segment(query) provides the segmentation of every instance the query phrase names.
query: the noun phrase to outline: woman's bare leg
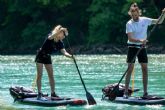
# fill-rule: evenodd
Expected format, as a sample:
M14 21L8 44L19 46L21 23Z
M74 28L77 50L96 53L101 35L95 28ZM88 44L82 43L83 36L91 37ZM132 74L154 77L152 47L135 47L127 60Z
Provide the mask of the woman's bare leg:
M46 68L48 74L49 80L51 91L51 93L54 93L55 91L55 82L53 74L53 69L52 64L45 64L45 68Z
M41 84L42 76L43 68L43 64L41 63L36 63L37 71L37 79L36 80L38 92L41 93Z

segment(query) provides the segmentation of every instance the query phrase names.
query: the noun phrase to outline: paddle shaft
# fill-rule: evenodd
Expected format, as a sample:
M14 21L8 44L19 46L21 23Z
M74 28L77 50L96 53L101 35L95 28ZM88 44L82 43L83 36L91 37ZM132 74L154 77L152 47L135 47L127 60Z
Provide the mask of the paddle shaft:
M81 75L76 61L75 58L73 59L75 64L80 78L84 88L87 93L87 90L84 82Z
M85 90L87 93L87 90L84 82L80 73L76 60L73 55L71 47L67 37L66 37L69 48L72 56L73 56L73 60L75 64L77 70L82 83Z
M68 40L68 39L67 37L67 42L70 50L73 57L73 60L75 64L80 78L86 93L86 95L88 102L89 105L93 105L97 103L96 102L92 95L88 92L84 82L80 73L76 60L73 55L72 50L70 44ZM64 33L64 35L65 35L65 34Z
M153 31L154 31L162 17L164 13L162 13L158 20L151 30L147 37L148 40L151 35ZM145 46L141 46L131 61L132 64L133 62L136 58L136 57L144 47ZM127 69L121 78L118 83L118 87L119 85L126 74L131 67L131 65L129 65Z

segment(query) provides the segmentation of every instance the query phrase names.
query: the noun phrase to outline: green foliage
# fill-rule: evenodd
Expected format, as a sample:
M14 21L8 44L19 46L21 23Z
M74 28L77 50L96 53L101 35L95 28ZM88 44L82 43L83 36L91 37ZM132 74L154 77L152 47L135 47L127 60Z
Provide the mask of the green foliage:
M47 35L52 29L55 25L60 24L68 28L69 32L69 39L72 45L77 45L81 44L85 45L87 44L91 45L99 43L101 44L106 43L126 43L127 39L125 32L125 24L130 18L127 13L131 4L136 1L142 10L144 16L147 16L153 18L157 18L161 13L162 8L164 8L165 4L165 0L0 0L0 51L8 51L12 50L13 51L18 50L22 51L22 50L26 49L34 51L42 45L43 41ZM163 25L158 27L159 33L154 33L150 39L154 44L158 42L164 44L165 40L164 37L156 37L159 36L164 36L164 29Z
M40 45L42 45L43 41L47 36L49 29L48 31L47 25L44 21L40 21L36 23L30 23L27 25L27 29L26 27L22 32L22 36L21 34L22 40L22 46L26 49L31 49Z
M123 7L121 5L125 3L121 0L122 1L112 0L93 0L92 4L91 5L88 10L91 14L89 21L89 43L104 43L111 42L115 43L117 39L117 38L122 34L117 32L123 32L123 28L121 28L121 22L123 26L123 21L120 19L124 19L122 18L126 16L124 16L121 11Z
M119 0L93 0L88 10L90 12L89 25L88 23L89 29L89 31L88 44L91 45L95 43L121 43L126 42L127 38L126 34L125 33L125 26L126 22L131 18L128 15L128 11L131 4L135 2L138 3L139 6L142 10L144 16L147 16L152 18L156 18L161 14L157 12L161 12L155 4L155 1L153 0ZM153 38L154 40L154 35Z
M71 2L70 0L36 0L37 2L43 4L41 5L50 6L51 5L52 6L60 8L67 6L67 5L72 3Z

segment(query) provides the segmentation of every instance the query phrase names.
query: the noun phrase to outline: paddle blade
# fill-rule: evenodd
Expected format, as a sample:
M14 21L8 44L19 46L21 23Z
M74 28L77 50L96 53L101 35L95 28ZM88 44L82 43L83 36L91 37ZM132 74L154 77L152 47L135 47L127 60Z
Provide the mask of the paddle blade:
M86 95L88 102L89 105L95 105L96 103L96 102L92 95L87 91L86 90Z
M117 85L117 87L116 85L112 91L111 91L109 95L109 99L110 101L114 101L116 98L119 92L119 85Z

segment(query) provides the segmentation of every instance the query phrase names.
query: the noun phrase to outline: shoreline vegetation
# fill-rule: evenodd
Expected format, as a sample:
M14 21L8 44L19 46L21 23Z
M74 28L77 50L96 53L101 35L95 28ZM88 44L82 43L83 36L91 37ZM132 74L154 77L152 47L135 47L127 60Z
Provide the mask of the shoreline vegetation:
M128 48L127 48L126 44L121 45L121 44L95 44L97 45L88 46L88 47L83 45L75 46L71 46L72 52L74 54L101 54L99 55L104 54L127 54L127 52ZM6 50L0 50L0 55L21 55L36 54L36 50L28 49L24 49L26 50L10 50L4 51ZM165 54L165 45L161 45L155 44L153 45L147 45L147 50L148 54ZM69 48L66 47L66 51L67 49L69 53Z
M69 32L68 38L73 49L73 54L126 54L127 50L126 43L128 38L126 32L125 33L126 23L131 19L128 12L132 3L136 2L141 10L143 16L155 19L159 18L165 5L165 0L0 0L0 55L14 55L36 54L36 50L42 45L45 39L53 28L59 24L67 28ZM152 33L147 44L147 45L151 44L151 48L149 45L148 53L159 54L165 54L165 48L164 50L165 42L165 20L163 23L158 25ZM148 28L148 33L150 32L154 25L153 25ZM156 47L152 45L157 44ZM66 50L67 48L67 42L66 44Z

